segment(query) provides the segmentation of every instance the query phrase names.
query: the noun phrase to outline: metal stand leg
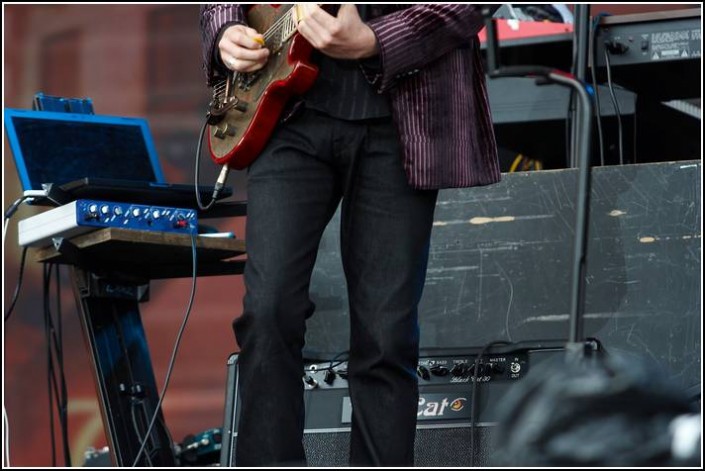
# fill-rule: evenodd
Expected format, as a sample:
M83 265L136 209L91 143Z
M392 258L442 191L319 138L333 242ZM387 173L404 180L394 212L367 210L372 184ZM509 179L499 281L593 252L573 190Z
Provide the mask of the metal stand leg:
M98 276L88 271L74 267L71 272L85 338L89 348L100 405L113 462L117 466L131 466L139 449L158 400L158 394L145 334L139 312L138 303L148 299L148 283ZM138 465L163 467L176 465L171 440L160 410L158 420L149 438L146 448Z

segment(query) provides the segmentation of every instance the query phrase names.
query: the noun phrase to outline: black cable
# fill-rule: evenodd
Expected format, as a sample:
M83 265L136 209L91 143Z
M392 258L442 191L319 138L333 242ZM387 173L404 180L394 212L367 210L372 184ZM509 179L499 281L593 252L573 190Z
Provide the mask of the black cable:
M611 76L611 66L609 56L608 48L605 46L604 54L606 63L607 77L610 94L617 118L618 126L618 135L619 157L620 165L624 165L623 144L623 136L621 115L617 99L615 94Z
M47 381L52 462L52 466L56 466L57 461L56 450L56 442L54 422L54 400L58 411L63 447L64 459L66 466L71 467L71 460L68 436L68 398L63 357L63 336L61 302L60 292L61 290L59 265L56 266L56 277L58 328L58 337L54 327L51 315L50 296L52 264L48 264L43 267L43 299L47 362ZM22 252L17 284L9 307L4 316L4 322L8 321L16 306L21 290L28 247L24 246ZM5 232L9 220L26 200L32 200L34 196L24 195L13 202L5 212L5 226L3 230L3 243L5 239ZM56 352L56 356L59 372L59 381L57 382L52 349Z
M575 164L574 160L573 151L574 146L572 144L573 139L571 131L572 130L573 114L575 107L575 94L574 90L570 89L569 93L568 108L568 112L565 125L565 133L566 159L565 163L567 168L571 167ZM571 55L572 59L571 64L570 71L572 75L577 75L578 63L577 64L578 52L578 41L574 38L572 41L572 48Z
M33 197L27 196L23 196L14 201L13 204L9 206L5 213L4 219L10 219L24 201Z
M342 351L337 354L329 361L329 365L322 370L327 371L335 371L332 369L348 361L348 359L344 359L336 362L337 359L346 354L349 354L349 350L345 350L347 351ZM313 365L311 361L309 364L309 368L306 368L305 371L313 372L320 371L316 368L311 368L316 365Z
M43 195L41 191L36 191L37 195L24 195L19 198L13 202L13 204L9 206L5 213L4 218L6 220L11 218L18 209L22 203L28 200L33 200L38 197L41 198L46 198L58 206L61 206L61 204L51 197L47 195Z
M68 433L68 397L64 364L63 360L62 323L60 316L57 321L58 329L54 325L51 309L51 299L50 295L53 264L45 264L43 271L43 305L47 346L48 398L49 396L50 431L52 447L52 462L56 464L56 441L54 429L54 406L56 406L59 422L65 466L71 467L71 460ZM61 316L60 300L59 291L60 293L59 268L57 264L57 306L58 315ZM57 369L59 378L57 381Z
M592 27L590 31L590 46L592 50L592 59L591 76L595 99L596 106L595 109L595 113L597 125L600 156L600 162L601 166L605 166L604 151L604 147L601 110L598 85L596 77L597 57L596 40L597 36L596 31L600 21L600 16L595 16Z
M141 456L144 451L150 435L158 417L161 409L161 405L165 397L171 377L176 357L184 331L192 309L195 296L197 276L197 260L196 239L197 235L195 232L191 234L192 250L192 284L191 291L186 311L181 325L179 329L168 367L163 388L146 432L138 452L132 464L132 467L137 466Z
M55 284L56 288L56 300L57 324L58 328L56 333L54 342L59 370L59 378L61 391L60 410L62 441L64 446L65 462L67 467L72 467L69 443L68 432L68 395L65 371L63 349L63 327L61 303L61 292L60 265L56 263L56 280Z
M200 176L200 159L203 140L208 125L208 121L206 120L203 125L199 133L199 137L195 157L195 165L194 178L195 194L198 206L203 211L207 210L211 208L215 202L214 198L209 202L207 206L204 206L201 200L200 195Z
M26 245L22 251L19 271L17 284L11 301L10 306L4 316L4 322L7 322L13 312L19 297L22 285L24 269L28 247Z
M49 415L50 436L52 463L52 467L56 467L57 463L56 458L56 440L54 430L54 391L52 383L56 384L53 368L53 357L51 351L51 344L50 321L48 317L48 302L49 284L52 271L48 270L48 265L44 265L43 270L44 317L45 328L47 369L47 379Z
M25 246L22 252L17 284L10 306L4 316L4 323L8 320L16 305L22 284L25 263L26 259L27 247ZM29 199L33 199L33 196L24 195L13 202L13 204L9 206L4 215L4 223L7 224L9 219L13 216L23 202ZM3 244L5 239L5 231L6 227L5 225L3 234Z
M633 164L637 164L637 116L636 109L633 115L633 144L632 142L633 148Z
M224 167L213 190L213 195L207 205L203 205L201 199L200 182L201 152L201 148L203 145L203 138L206 134L206 129L208 126L208 119L206 119L198 136L198 144L196 147L196 153L194 175L194 188L196 192L196 202L200 211L207 211L212 208L216 201L218 201L218 197L225 183L227 176L228 168L227 163Z
M137 418L135 410L138 405L142 405L144 412L144 405L142 401L132 397L130 406L131 412L131 420L135 434L135 435L139 441L141 435ZM154 466L150 456L150 452L148 450L145 454L145 457L150 468Z
M571 89L569 92L569 96L567 114L565 124L565 153L566 157L565 164L566 168L571 168L573 164L572 147L572 137L571 133L572 125L572 117L574 110L575 103L574 100L574 91Z
M345 350L340 352L333 357L329 362L329 366L325 369L326 373L324 379L324 381L330 384L335 380L335 376L338 375L343 379L347 379L348 365L343 373L337 372L334 368L344 363L348 362L349 358L349 350ZM336 360L344 355L348 355L348 357L344 359L340 360L336 362ZM310 372L314 370L309 369Z
M511 343L507 341L494 341L482 347L483 348L475 359L474 367L473 370L471 400L470 425L470 439L471 461L470 467L474 467L475 456L476 452L475 443L476 427L475 423L476 419L477 391L478 378L479 376L478 372L481 359L491 347L499 345L508 345Z
M329 365L327 369L330 371L333 371L333 368L347 361L347 359L345 360L338 361L338 362L334 364L335 360L336 360L342 356L348 354L349 356L349 350L345 350L347 351L342 351L335 355L330 361Z

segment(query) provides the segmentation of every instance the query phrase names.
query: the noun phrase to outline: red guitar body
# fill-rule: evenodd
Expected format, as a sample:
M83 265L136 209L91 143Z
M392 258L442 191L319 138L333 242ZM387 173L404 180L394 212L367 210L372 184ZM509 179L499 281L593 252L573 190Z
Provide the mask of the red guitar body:
M248 11L248 22L250 27L265 35L266 45L270 50L270 56L264 68L252 74L231 74L225 81L214 88L214 100L211 104L211 123L208 127L208 143L211 156L215 163L237 169L246 168L258 157L269 140L287 102L294 96L301 95L311 88L318 74L318 68L311 62L312 46L302 36L295 32L288 38L277 39L277 25L285 23L283 16L291 14L292 5L255 5Z

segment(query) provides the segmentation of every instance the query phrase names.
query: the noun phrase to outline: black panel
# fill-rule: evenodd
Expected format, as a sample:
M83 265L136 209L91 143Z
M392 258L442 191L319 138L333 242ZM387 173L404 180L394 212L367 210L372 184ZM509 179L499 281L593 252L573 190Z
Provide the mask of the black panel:
M577 170L569 169L542 172L505 174L501 183L487 187L442 191L437 207L428 274L419 314L422 348L481 346L495 340L519 341L568 338L569 287L574 231ZM647 358L672 378L675 386L685 388L700 383L701 330L701 161L687 161L594 168L588 252L585 335L601 340L606 350ZM337 352L347 350L349 333L347 299L339 252L338 215L323 238L310 293L318 311L309 321L306 348L311 352Z

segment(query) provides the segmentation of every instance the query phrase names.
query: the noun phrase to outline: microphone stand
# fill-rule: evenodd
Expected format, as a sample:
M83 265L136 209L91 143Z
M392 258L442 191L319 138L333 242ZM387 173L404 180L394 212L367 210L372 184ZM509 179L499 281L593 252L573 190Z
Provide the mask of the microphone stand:
M481 8L485 23L487 38L487 54L488 76L493 79L499 77L535 77L537 85L555 83L572 88L578 95L577 112L579 126L575 134L577 138L576 156L579 169L576 208L576 218L571 286L569 339L566 345L567 357L568 362L576 362L585 359L587 346L583 339L582 319L584 314L585 293L586 251L588 232L589 200L591 187L590 161L593 105L590 94L594 92L575 76L567 72L543 66L517 66L501 67L500 61L496 22L492 16L497 5L483 5Z

